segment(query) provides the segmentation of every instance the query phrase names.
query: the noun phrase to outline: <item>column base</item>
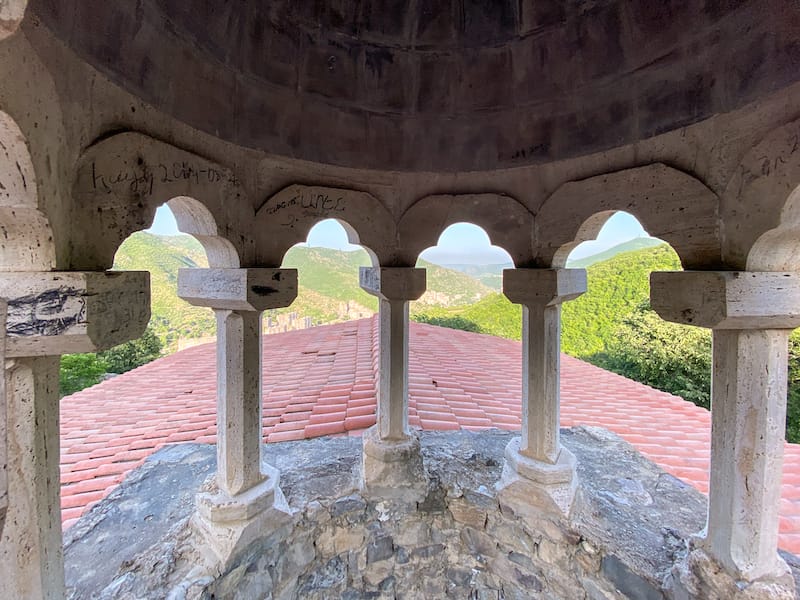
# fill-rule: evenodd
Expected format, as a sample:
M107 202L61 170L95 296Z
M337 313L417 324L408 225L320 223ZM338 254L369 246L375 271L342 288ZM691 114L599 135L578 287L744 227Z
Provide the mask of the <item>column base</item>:
M383 440L379 438L377 427L372 427L363 433L362 474L361 489L369 495L387 499L413 502L422 500L426 496L427 486L427 479L423 465L419 439L413 433L403 440Z
M578 485L576 473L576 458L570 451L562 446L557 463L551 464L529 458L520 453L521 438L517 437L508 444L505 451L505 462L501 478L496 487L499 499L510 507L518 514L540 517L543 511L562 516L569 516L577 491Z
M196 500L197 509L192 519L192 527L198 538L197 548L202 556L212 565L221 565L223 569L243 550L258 539L267 537L291 521L290 509L279 487L279 471L273 467L262 463L262 472L266 477L261 483L240 494L231 496L217 488L215 481L211 490L198 493Z
M795 600L795 583L789 568L781 558L776 555L777 572L751 581L737 579L729 573L700 546L703 540L695 537L689 544L689 551L684 559L674 566L665 581L664 586L669 600Z

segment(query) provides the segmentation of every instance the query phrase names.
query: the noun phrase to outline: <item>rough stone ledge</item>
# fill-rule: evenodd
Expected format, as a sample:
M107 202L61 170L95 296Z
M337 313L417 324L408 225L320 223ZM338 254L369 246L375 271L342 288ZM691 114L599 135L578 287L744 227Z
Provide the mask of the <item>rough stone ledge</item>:
M358 489L362 442L357 438L325 438L265 445L264 458L281 471L281 486L293 512L293 524L268 532L225 574L200 570L187 523L193 511L195 494L214 470L214 446L191 444L168 446L156 453L65 533L66 575L70 598L328 598L459 597L482 598L571 597L596 599L664 597L661 585L671 566L686 552L686 537L702 528L705 520L705 498L694 489L659 469L618 436L598 428L580 427L563 431L563 443L577 456L581 492L569 522L519 520L508 507L498 504L494 487L502 471L504 449L513 434L494 430L482 432L421 432L420 438L428 482L427 497L412 507L366 498ZM784 555L799 581L800 563L793 555Z

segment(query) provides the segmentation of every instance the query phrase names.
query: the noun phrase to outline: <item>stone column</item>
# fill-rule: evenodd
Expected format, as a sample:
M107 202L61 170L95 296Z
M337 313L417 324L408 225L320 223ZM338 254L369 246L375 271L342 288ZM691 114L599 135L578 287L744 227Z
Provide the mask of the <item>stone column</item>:
M361 288L379 298L379 373L376 426L364 433L363 440L363 487L375 495L415 498L425 483L422 469L418 438L410 432L408 422L408 302L420 298L426 287L426 270L417 268L360 268L360 281Z
M6 514L9 502L8 493L8 477L7 473L8 453L7 412L7 396L5 384L5 377L0 377L0 540L2 540L2 535L4 527ZM0 331L5 332L7 311L7 304L4 300L0 300ZM0 365L5 365L6 346L5 341L5 334L0 337Z
M297 270L240 268L236 269L183 269L179 270L178 295L193 305L214 308L217 319L217 468L215 489L198 494L194 524L206 543L206 549L213 551L212 560L226 562L257 536L265 534L280 521L288 510L279 487L279 472L261 459L262 415L262 312L267 309L289 306L297 296Z
M522 349L522 420L521 437L511 441L506 449L506 461L499 488L507 500L527 507L535 497L539 504L565 515L569 513L577 486L574 455L560 444L560 306L562 302L576 298L586 291L586 274L584 270L553 269L508 269L503 272L503 292L511 301L522 305L523 316Z
M734 598L750 583L750 594L756 593L758 586L773 585L788 591L793 585L787 566L777 553L779 505L784 443L787 383L788 337L791 330L800 324L800 275L796 273L750 272L677 272L651 274L651 306L664 320L710 328L713 332L712 408L711 457L707 528L693 541L693 549L686 562L676 570L676 584L692 592Z
M61 526L59 460L59 354L100 351L141 336L149 320L149 273L122 272L0 273L0 296L8 299L6 334L5 402L7 406L8 446L8 492L10 500L0 548L0 574L5 598L56 599L65 596Z

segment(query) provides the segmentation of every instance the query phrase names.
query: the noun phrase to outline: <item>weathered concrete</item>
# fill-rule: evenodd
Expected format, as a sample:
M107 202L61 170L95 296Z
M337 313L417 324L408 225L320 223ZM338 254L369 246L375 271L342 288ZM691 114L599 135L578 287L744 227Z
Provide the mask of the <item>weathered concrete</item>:
M198 568L189 525L193 495L214 470L214 450L206 445L182 445L163 448L66 533L67 580L70 598L238 598L261 597L288 598L432 597L521 598L533 597L610 599L664 597L663 579L687 551L686 538L704 522L705 500L698 492L654 466L616 435L592 427L562 431L564 443L577 457L583 497L569 521L540 513L535 519L518 516L494 494L493 485L500 473L504 449L513 436L507 432L422 432L421 441L429 488L419 506L377 498L357 491L361 445L356 438L323 438L263 446L264 460L279 468L292 517L282 529L265 531L239 559L216 578ZM82 567L99 553L105 557L104 568Z
M786 597L793 584L786 564L777 554L779 519L780 482L782 473L787 387L788 340L791 329L799 323L800 281L795 273L688 272L684 273L652 273L651 305L664 319L713 328L712 409L712 431L708 521L686 563L675 571L675 588L725 596L734 583L749 592L741 597Z
M144 331L150 318L150 297L149 272L110 272L12 272L0 274L0 297L8 299L8 316L6 326L7 343L6 353L10 357L47 356L104 350L140 336Z

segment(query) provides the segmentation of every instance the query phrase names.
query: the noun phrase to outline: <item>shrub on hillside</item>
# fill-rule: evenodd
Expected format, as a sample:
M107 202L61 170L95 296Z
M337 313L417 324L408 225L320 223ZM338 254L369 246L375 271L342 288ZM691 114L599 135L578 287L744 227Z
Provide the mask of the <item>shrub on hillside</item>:
M602 367L658 389L674 394L705 408L710 407L711 343L710 330L664 322L645 302L624 318L612 337L607 341L605 352L594 356L589 360Z
M103 352L95 353L65 355L61 357L60 374L60 395L64 396L77 392L100 382L107 373L121 374L161 357L162 343L149 326L139 339L130 341Z
M443 316L431 315L424 313L421 313L411 316L414 321L443 327L477 333L484 333L478 324L470 320L460 316Z

